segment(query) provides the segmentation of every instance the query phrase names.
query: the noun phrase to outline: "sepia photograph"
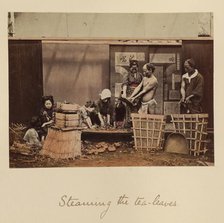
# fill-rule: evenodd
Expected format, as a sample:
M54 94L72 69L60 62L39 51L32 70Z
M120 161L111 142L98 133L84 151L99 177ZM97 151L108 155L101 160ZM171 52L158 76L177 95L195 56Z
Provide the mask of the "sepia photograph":
M214 91L213 12L157 13L80 13L17 12L8 12L8 53L9 121L9 168L84 167L125 167L176 166L215 166L214 127Z
M223 188L224 155L223 144L223 70L224 33L222 29L224 20L222 2L209 0L184 2L175 0L164 1L132 0L127 1L83 0L47 0L19 1L10 0L2 3L0 9L0 55L1 60L0 71L0 118L1 122L0 179L1 185L0 222L13 223L58 223L71 222L116 223L120 222L137 223L171 223L223 223L222 205L224 197Z

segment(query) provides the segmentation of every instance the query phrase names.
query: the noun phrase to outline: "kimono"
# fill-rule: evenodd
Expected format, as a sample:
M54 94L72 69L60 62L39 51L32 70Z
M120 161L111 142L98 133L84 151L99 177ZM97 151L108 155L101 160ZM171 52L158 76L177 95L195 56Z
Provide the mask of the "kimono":
M201 103L203 98L204 80L203 76L196 70L195 69L195 73L190 76L189 75L188 73L184 74L182 77L182 81L186 82L185 83L185 96L186 98L191 95L194 97L190 98L191 103L188 104L189 113L194 114L203 112L202 111Z

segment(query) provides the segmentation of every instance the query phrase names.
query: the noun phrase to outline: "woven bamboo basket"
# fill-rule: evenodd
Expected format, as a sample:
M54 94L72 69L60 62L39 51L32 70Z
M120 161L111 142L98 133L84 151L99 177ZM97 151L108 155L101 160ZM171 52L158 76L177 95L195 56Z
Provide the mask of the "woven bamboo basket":
M132 113L131 115L133 126L134 139L135 147L137 150L141 150L145 149L149 151L152 150L159 150L163 148L164 138L165 120L165 116L163 115L157 115L147 114L145 115Z
M184 134L188 142L188 146L191 155L193 153L194 156L198 155L201 153L205 153L207 150L207 134L208 114L172 114L171 117L175 131L176 132Z
M48 130L48 134L44 142L42 153L44 155L46 155L52 158L59 159L75 158L77 156L81 155L81 131L74 130L68 131L62 131L58 129L50 128Z
M68 104L65 103L61 103L59 106L60 110L64 111L64 112L68 111L66 112L77 112L79 110L80 106L76 104L72 104L66 103Z
M55 115L55 126L60 128L73 127L78 127L80 122L80 115L78 114L67 114L56 112Z

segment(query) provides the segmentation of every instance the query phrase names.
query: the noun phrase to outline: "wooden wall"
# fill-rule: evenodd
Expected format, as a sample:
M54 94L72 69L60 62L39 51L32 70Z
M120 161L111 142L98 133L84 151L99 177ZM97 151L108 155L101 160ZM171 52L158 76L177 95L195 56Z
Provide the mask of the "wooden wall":
M31 117L38 114L40 109L42 93L43 93L42 70L42 48L41 41L9 41L9 91L9 122L29 122Z
M98 97L98 93L104 88L111 87L112 92L114 92L114 82L119 80L115 79L114 60L114 52L119 49L122 53L122 46L113 46L110 50L109 45L83 45L67 44L63 45L57 44L47 45L43 44L39 41L11 40L9 43L9 122L28 122L32 116L38 114L41 103L41 98L43 94L54 94L56 101L66 100L83 104L88 99L94 99ZM209 122L209 127L213 128L213 119L214 114L213 107L213 41L185 40L180 48L182 66L184 60L191 57L194 58L198 69L203 75L205 79L205 86L203 106L204 112L208 113L210 117ZM147 52L146 50L147 46L137 46L137 51ZM148 61L148 53L145 53L145 60ZM42 54L42 46L43 48L43 57ZM125 50L128 47L124 46Z
M73 102L82 105L88 100L95 100L99 98L99 93L105 88L109 88L109 45L92 45L69 43L43 43L43 77L44 95L54 95L55 101L64 102L62 101Z
M203 76L205 81L204 93L203 106L203 111L209 114L209 127L213 129L214 123L214 102L213 104L214 96L214 76L213 71L214 73L213 66L213 41L198 41L196 40L192 41L188 40L190 41L183 41L182 50L183 61L188 58L192 58L195 60L196 66L199 71Z

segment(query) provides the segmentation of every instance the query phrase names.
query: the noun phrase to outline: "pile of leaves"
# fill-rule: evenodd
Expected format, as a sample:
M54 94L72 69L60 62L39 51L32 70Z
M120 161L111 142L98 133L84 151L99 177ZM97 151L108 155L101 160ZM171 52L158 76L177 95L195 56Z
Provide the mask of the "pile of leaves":
M27 126L24 125L20 123L11 123L11 125L9 127L9 142L10 146L12 146L14 142L21 142L22 144L23 140L23 137L27 129Z

